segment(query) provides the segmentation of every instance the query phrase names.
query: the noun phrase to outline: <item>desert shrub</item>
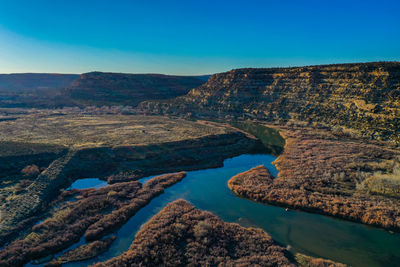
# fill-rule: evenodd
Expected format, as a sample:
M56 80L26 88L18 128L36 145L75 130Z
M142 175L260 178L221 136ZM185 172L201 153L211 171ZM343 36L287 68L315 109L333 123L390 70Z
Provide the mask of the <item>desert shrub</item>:
M25 167L21 170L21 173L26 176L32 176L40 173L39 167L38 166L33 164L34 165L29 165Z
M387 172L385 174L381 171L377 171L364 180L361 184L361 188L369 192L393 197L400 197L400 164L399 159L397 156L395 159L384 162L386 168L380 168Z
M204 221L200 221L194 228L194 235L197 239L201 239L203 237L207 236L210 231L211 231L212 227L213 226L209 223L211 222Z
M400 197L400 176L399 176L392 174L383 174L377 173L372 176L368 177L362 184L364 189L368 190L369 192L395 197Z
M22 180L20 180L18 184L15 187L15 193L19 193L26 189L32 182L32 181L24 179Z
M346 267L347 265L340 263L334 262L328 259L316 258L302 254L298 253L296 253L295 258L298 264L302 267Z

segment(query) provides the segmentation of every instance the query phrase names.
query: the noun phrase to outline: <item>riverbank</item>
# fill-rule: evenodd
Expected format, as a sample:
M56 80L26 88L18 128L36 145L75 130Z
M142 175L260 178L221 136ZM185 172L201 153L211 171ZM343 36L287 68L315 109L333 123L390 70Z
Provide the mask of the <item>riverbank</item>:
M113 232L120 227L139 210L146 205L155 197L163 193L164 189L182 180L187 174L183 172L158 176L153 178L143 185L136 181L116 184L97 189L90 189L66 191L64 195L59 196L60 201L57 204L62 206L54 211L49 218L34 226L26 237L11 243L5 247L0 252L0 266L21 266L32 260L47 257L67 248L80 240L83 235L88 242L89 247L95 242L101 240L105 236ZM69 201L65 202L65 198L73 196L77 201ZM64 262L68 261L68 253L65 257L61 256L60 261ZM98 252L104 252L104 248ZM110 242L106 242L108 247Z
M175 266L192 265L190 266L237 265L284 266L295 266L287 256L288 252L282 247L275 243L270 236L261 230L252 228L248 229L232 223L225 223L211 213L198 210L184 200L176 200L168 205L147 223L143 227L137 234L135 240L129 250L123 254L106 262L93 265L97 267L106 266L134 266L139 265L148 266L152 265L161 266L167 265Z
M135 238L135 234L139 231L143 225L170 203L180 198L184 199L199 209L211 212L227 223L237 223L246 228L250 227L262 229L281 245L288 248L294 254L300 253L315 257L329 259L356 267L369 266L374 267L390 265L391 262L400 260L398 256L398 248L400 244L400 235L394 234L361 224L337 219L327 216L299 211L285 211L285 208L263 204L237 197L227 186L227 181L236 174L262 164L266 166L272 175L276 176L278 172L272 163L276 158L271 155L243 155L225 160L222 168L189 171L183 180L175 185L165 189L164 193L155 198L151 202L141 209L116 232L117 239L112 243L108 251L91 260L66 264L65 267L83 267L99 262L104 262L128 250ZM138 180L144 183L148 177Z
M157 117L148 118L143 116L74 116L55 114L34 114L33 117L23 117L15 121L6 121L0 131L0 140L6 140L16 142L26 139L26 134L33 136L30 140L35 143L46 138L51 150L55 144L69 149L48 165L41 166L37 160L42 160L36 156L44 151L40 150L33 153L31 149L20 150L26 152L25 156L31 164L29 168L37 171L27 176L21 173L16 177L10 176L2 177L1 192L2 203L0 210L3 218L0 223L0 246L11 240L39 219L38 214L44 213L49 208L48 204L65 188L78 178L95 177L106 179L111 183L130 181L146 176L177 171L216 167L221 166L224 159L244 153L250 152L260 147L257 140L233 129L218 125L205 125L179 119L172 119ZM4 159L11 160L10 165L14 165L8 153ZM31 131L21 129L30 125L32 126ZM72 127L78 131L69 136ZM40 129L35 123L42 125Z
M261 166L232 177L228 183L231 190L240 196L264 203L268 203L332 216L381 227L389 230L400 231L400 201L396 192L396 184L385 183L386 189L374 190L366 183L371 177L394 176L397 166L397 160L400 152L385 143L376 141L375 142L352 138L341 133L341 135L325 129L319 129L287 127L278 127L285 138L286 142L284 150L275 162L279 173L275 180L269 177L268 171Z
M144 225L136 235L135 240L126 252L105 262L95 264L94 267L111 266L153 265L162 266L168 265L179 266L212 266L216 265L237 266L290 266L317 267L321 266L340 267L346 267L346 265L329 260L298 254L294 257L289 251L274 241L270 235L258 228L246 228L234 223L228 223L221 220L210 212L199 210L183 199L179 199L170 203Z

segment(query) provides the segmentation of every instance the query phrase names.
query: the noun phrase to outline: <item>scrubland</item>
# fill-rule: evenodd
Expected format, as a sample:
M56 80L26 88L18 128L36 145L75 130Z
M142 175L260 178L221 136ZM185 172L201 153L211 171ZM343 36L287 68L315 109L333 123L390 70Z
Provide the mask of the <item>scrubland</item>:
M0 197L2 201L0 208L2 219L0 223L0 246L17 237L35 221L39 215L48 211L49 203L60 194L60 190L66 188L76 179L88 177L98 177L102 179L108 179L111 184L136 180L141 177L184 170L190 170L220 166L225 158L252 151L257 144L257 140L249 138L244 134L224 125L218 124L209 125L180 119L115 114L111 115L103 114L98 115L82 114L82 110L12 110L8 112L17 119L0 121L0 144L6 144L0 157ZM114 218L115 222L121 218Z
M164 117L146 116L118 115L88 115L66 114L62 113L46 114L36 113L20 116L16 120L8 121L0 121L0 143L7 142L22 144L26 143L31 144L40 144L47 147L56 146L65 146L71 148L84 148L93 147L143 145L154 143L169 142L197 138L208 135L227 133L227 128L219 127L212 127L185 120L177 119L173 120ZM11 151L7 150L9 155L15 155Z
M20 266L32 260L48 256L67 248L80 240L83 235L87 241L98 241L102 242L90 243L85 247L79 249L88 251L104 252L99 247L108 246L111 240L100 241L105 236L113 232L121 226L141 208L151 201L151 199L162 193L164 189L182 180L186 174L182 172L163 175L153 178L143 185L136 181L115 184L98 189L72 190L64 191L51 206L56 207L46 220L35 225L22 237L4 247L0 252L0 266ZM71 252L52 262L65 262L71 257L75 260ZM72 197L76 201L65 201Z
M382 142L357 139L325 129L285 127L279 127L286 140L284 152L274 162L279 171L278 177L273 179L263 165L232 177L228 183L230 189L238 195L258 201L296 208L361 222L399 231L400 227L400 201L398 197L398 161L399 151L386 143Z
M129 250L123 254L106 262L96 264L97 267L102 266L182 266L186 265L193 266L244 266L248 265L263 266L295 266L286 255L287 251L276 243L270 236L261 230L252 228L247 229L236 224L224 222L209 212L198 210L184 200L177 200L166 207L149 221L137 234L135 240Z
M199 210L184 200L180 199L169 204L142 227L140 231L136 234L135 239L129 250L122 254L105 262L95 264L96 267L105 266L292 266L315 267L345 267L346 265L320 258L315 258L300 254L293 255L269 236L266 232L256 228L246 228L234 223L228 223L221 220L210 212Z

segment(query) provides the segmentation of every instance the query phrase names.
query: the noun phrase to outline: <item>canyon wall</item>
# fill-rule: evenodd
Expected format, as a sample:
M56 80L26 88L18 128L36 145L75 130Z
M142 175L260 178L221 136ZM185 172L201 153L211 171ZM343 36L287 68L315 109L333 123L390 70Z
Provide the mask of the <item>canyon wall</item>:
M150 114L167 114L200 117L211 117L225 119L256 119L266 121L286 122L291 120L323 124L329 126L343 127L360 135L368 138L390 140L399 142L400 116L400 62L376 62L370 63L341 64L286 68L280 68L238 69L223 73L212 75L206 84L191 90L188 94L171 100L142 102L138 107L138 112Z

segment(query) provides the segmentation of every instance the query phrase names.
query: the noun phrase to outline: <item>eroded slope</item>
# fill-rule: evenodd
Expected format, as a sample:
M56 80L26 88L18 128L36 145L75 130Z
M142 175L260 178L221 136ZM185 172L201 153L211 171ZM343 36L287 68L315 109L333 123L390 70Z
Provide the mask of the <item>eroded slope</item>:
M287 68L253 69L237 69L224 73L212 75L207 83L190 91L187 95L168 101L147 101L139 105L139 110L146 113L156 113L175 114L191 116L205 116L229 119L234 118L248 118L269 121L285 121L292 120L321 123L331 126L346 127L353 130L355 134L377 139L387 139L399 142L400 116L400 62L377 62L375 63L364 63L329 65Z

